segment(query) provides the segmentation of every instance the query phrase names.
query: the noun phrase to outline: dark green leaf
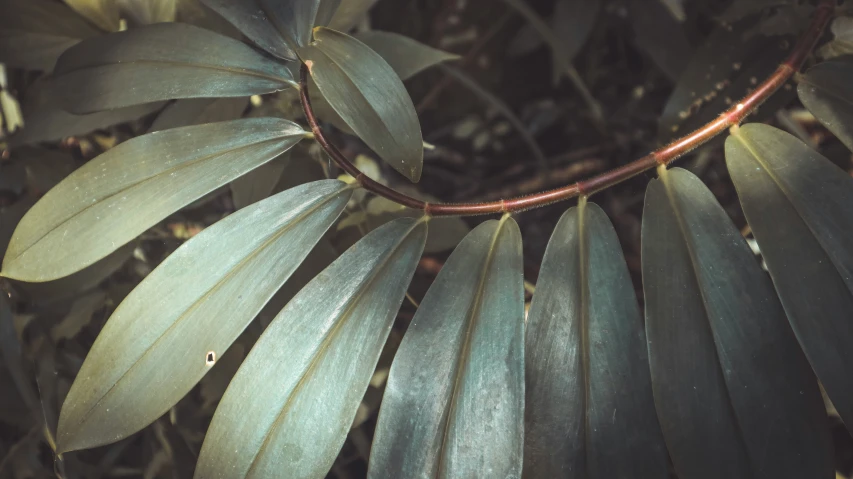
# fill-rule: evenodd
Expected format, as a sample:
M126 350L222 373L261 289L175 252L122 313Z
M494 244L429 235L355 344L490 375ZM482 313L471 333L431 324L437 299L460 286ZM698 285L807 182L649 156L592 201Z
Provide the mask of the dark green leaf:
M283 36L290 46L295 49L306 46L311 40L311 35L320 5L321 0L256 0L262 7L267 14L269 20Z
M296 295L264 332L232 381L215 414L203 445L195 474L196 478L216 478L323 477L330 468L343 443L374 370L424 246L427 230L425 220L400 219L374 231L350 249Z
M207 193L278 156L303 138L304 132L299 126L287 120L263 118L241 120L180 128L137 137L110 150L80 168L49 192L29 211L17 228L4 258L2 274L7 277L32 282L42 282L64 277L93 263L129 241L172 213Z
M0 62L8 66L34 70L51 71L60 54L83 39L102 34L62 3L49 0L0 0Z
M182 98L237 97L274 92L295 84L286 66L262 55L243 43L212 32L185 24L165 23L137 28L82 42L65 52L57 62L53 81L64 107L75 113L86 113L157 101Z
M194 237L161 263L121 304L109 320L93 345L63 405L57 434L58 452L88 448L117 441L145 427L167 411L197 383L237 337L296 268L341 212L350 198L352 190L336 180L325 180L294 188L232 215Z
M522 268L522 241L517 224L508 216L501 221L489 221L474 229L462 242L450 257L419 307L394 359L380 412L370 459L369 477L520 477L522 464L524 397L524 304Z
M832 444L828 432L826 415L813 373L798 347L770 281L735 226L702 181L683 169L668 171L648 186L642 228L643 279L646 303L646 325L654 396L660 422L677 474L681 478L833 478Z
M819 121L841 140L849 149L853 150L853 57L848 56L821 63L811 68L802 77L798 87L798 93L801 101Z
M667 478L667 454L654 408L643 324L632 283L615 231L604 213L597 205L589 204L568 211L559 222L548 245L528 318L526 336L525 477L576 477L608 479L620 477Z
M346 32L350 30L365 16L378 0L341 0L340 6L337 9L332 19L329 23L329 27L335 30Z
M328 26L341 4L343 0L320 0L320 2L314 25L317 26Z
M290 160L290 152L287 152L279 157L255 169L235 180L231 182L232 199L236 208L240 209L268 197L273 192Z
M379 54L394 70L403 81L407 80L423 70L443 62L458 59L460 56L432 48L400 34L378 31L367 31L353 35L356 39L362 42Z
M299 55L309 68L319 90L334 109L362 140L395 169L412 181L417 182L420 178L423 160L423 142L420 126L414 106L401 80L385 60L366 45L347 35L327 28L320 27L315 30L315 42L299 50Z
M297 56L293 49L287 44L283 35L269 20L266 12L262 9L257 0L200 0L207 6L218 13L260 47L273 55L286 60L297 60Z
M853 377L848 373L853 366L853 323L849 320L853 307L853 228L853 178L791 135L766 125L748 124L726 140L726 160L745 214L756 238L792 327L813 368L849 430L853 424Z

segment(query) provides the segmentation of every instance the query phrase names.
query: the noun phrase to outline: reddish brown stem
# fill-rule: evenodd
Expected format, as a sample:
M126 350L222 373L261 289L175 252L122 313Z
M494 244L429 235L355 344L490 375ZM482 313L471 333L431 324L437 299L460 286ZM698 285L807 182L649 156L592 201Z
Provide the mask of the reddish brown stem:
M303 65L301 69L300 95L303 108L316 140L338 166L353 177L367 190L407 207L422 210L430 216L465 216L523 211L584 195L588 196L624 181L660 165L666 165L705 143L732 126L740 124L743 120L787 82L794 73L800 69L832 17L835 9L835 0L821 0L809 27L800 39L787 59L762 83L746 97L712 121L699 129L631 163L589 179L557 189L511 199L479 203L427 203L404 194L372 180L355 167L337 148L328 141L320 127L312 108L308 88L308 68Z

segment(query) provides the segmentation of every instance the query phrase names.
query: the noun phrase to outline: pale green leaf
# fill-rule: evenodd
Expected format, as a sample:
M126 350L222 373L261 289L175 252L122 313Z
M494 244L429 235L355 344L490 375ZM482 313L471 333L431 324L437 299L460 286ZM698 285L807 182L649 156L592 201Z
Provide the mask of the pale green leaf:
M239 41L190 25L175 23L163 23L133 29L81 42L64 53L57 62L52 81L65 108L78 114L170 99L217 97L242 97L279 91L295 84L286 66L265 56Z
M113 0L119 5L122 15L130 21L133 25L145 25L164 22L175 22L177 14L178 0Z
M195 474L195 478L322 478L331 467L350 428L423 249L427 231L426 222L401 218L373 232L351 248L296 295L269 326L250 353L227 390L214 416L203 445Z
M449 53L430 47L405 36L396 33L377 31L367 31L353 35L356 39L362 42L379 54L394 70L403 81L407 80L423 70L443 62L460 59L458 55Z
M622 254L618 237L605 214L596 204L586 204L565 213L558 224L547 247L528 317L525 348L526 360L525 444L524 477L582 477L592 479L606 479L624 477L667 478L667 454L654 406L643 323L630 276Z
M741 235L712 194L695 175L676 168L650 184L646 196L642 230L643 280L646 304L646 324L653 389L659 419L676 472L680 478L833 478L832 446L825 413L816 380L791 331L771 283Z
M28 213L17 227L4 259L2 273L6 277L32 282L42 282L64 277L93 263L134 238L173 212L286 151L305 136L299 125L283 119L263 118L240 120L180 128L141 136L119 145L96 158L77 170L44 196Z
M800 344L830 399L849 428L853 425L853 377L848 373L853 366L853 323L849 320L853 307L853 219L853 178L790 134L765 125L748 124L726 140L726 161L746 216L758 243L783 306Z
M50 0L0 0L0 62L8 66L48 72L52 70L57 58L68 48L86 38L98 36L100 32L64 4Z
M381 408L371 453L368 478L405 477L521 477L524 424L524 305L521 234L515 221L507 216L502 221L488 221L472 231L451 255L422 302L406 333L392 365Z
M830 29L833 35L833 40L822 46L818 51L821 57L827 59L845 55L853 54L853 17L845 16L838 16L833 21Z
M821 123L841 140L849 149L853 150L853 58L848 56L818 64L810 69L802 76L798 86L799 97L802 102Z
M353 191L337 180L325 180L294 188L236 213L205 230L183 245L159 266L123 301L109 320L93 345L63 405L57 434L58 452L82 449L115 442L145 427L167 411L194 386L239 335L296 268L345 207Z
M298 50L300 57L308 66L319 90L334 109L356 134L383 159L399 172L415 183L420 179L423 160L423 142L420 126L414 106L400 78L381 56L359 41L345 34L319 26L315 31L315 42Z
M120 22L120 11L119 6L116 0L63 0L81 15L106 32L113 32L119 30Z

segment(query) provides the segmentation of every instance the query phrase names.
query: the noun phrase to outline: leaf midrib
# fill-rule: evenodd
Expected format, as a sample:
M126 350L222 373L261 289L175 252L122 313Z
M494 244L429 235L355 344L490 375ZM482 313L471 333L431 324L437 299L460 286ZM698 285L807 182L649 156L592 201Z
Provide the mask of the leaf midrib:
M197 299L169 325L165 331L140 354L139 359L132 364L89 409L77 423L77 426L83 424L93 410L111 394L118 384L125 377L141 363L143 358L171 331L184 319L194 311L217 290L223 286L248 263L255 258L286 233L291 230L303 220L330 202L345 190L341 189L332 194L325 197L292 219L289 223L278 230L232 268L208 290Z
M357 293L348 300L344 309L340 315L340 318L324 336L320 344L311 357L310 362L287 398L279 413L265 434L263 443L254 456L244 477L248 478L252 476L253 471L257 465L259 459L268 445L273 432L284 418L292 405L293 401L302 387L327 351L334 338L348 320L351 313L358 304L358 299L373 286L375 282L396 252L414 230L420 225L421 221L416 221L400 238L378 265L372 271Z

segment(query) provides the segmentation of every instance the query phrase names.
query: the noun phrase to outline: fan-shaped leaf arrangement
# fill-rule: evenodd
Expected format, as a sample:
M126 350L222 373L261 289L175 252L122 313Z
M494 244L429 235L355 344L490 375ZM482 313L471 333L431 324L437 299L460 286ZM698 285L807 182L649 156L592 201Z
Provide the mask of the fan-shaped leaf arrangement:
M182 98L223 97L249 96L282 90L294 84L291 74L285 65L262 55L248 46L236 40L199 28L184 24L167 23L150 25L81 42L64 53L57 62L53 81L62 102L69 111L79 114L157 101Z
M841 417L850 429L853 424L853 381L849 372L853 366L853 352L849 346L853 340L853 322L850 317L853 306L853 222L853 179L803 143L789 134L765 125L751 124L743 127L726 141L726 160L746 216L759 245L788 318L806 355Z
M334 109L353 131L384 160L406 177L416 182L420 179L423 160L423 142L420 126L414 106L402 82L395 72L380 55L361 42L345 34L325 28L316 28L315 33L315 42L298 50L301 59L306 63L319 90Z
M291 300L263 334L230 384L217 410L204 442L195 474L196 478L214 478L323 477L330 468L343 443L372 374L425 244L427 228L424 220L400 219L381 227L364 238L313 280Z
M526 416L524 475L531 478L547 477L610 478L617 477L666 478L668 473L666 451L655 414L644 331L632 283L614 230L603 211L596 205L582 203L580 207L570 209L560 220L548 245L528 318L526 337Z
M522 460L524 392L523 299L521 237L516 222L507 216L501 221L489 221L472 231L454 251L421 304L394 359L382 405L370 460L369 477L520 477Z
M59 452L92 447L117 441L145 427L167 411L194 386L288 278L338 216L350 198L352 190L337 180L325 180L294 188L239 212L200 233L170 256L125 299L108 321L89 353L63 405L57 436Z
M706 478L760 478L799 477L832 478L833 470L828 425L816 381L785 320L784 311L775 296L771 284L738 231L701 180L683 170L666 171L648 186L642 229L644 286L646 302L646 323L653 388L659 419L676 471L681 479Z
M303 138L304 130L286 119L249 119L187 127L149 134L133 139L106 152L77 170L49 192L29 211L17 228L4 258L2 273L6 277L32 282L43 282L69 275L93 263L129 241L170 214L205 194L278 156Z

